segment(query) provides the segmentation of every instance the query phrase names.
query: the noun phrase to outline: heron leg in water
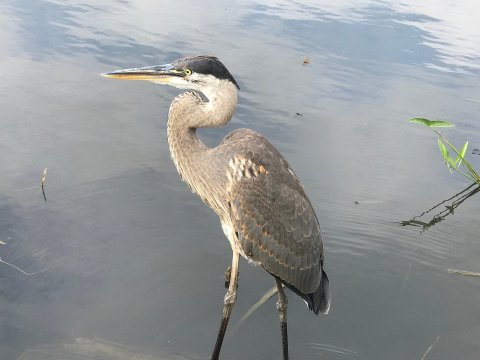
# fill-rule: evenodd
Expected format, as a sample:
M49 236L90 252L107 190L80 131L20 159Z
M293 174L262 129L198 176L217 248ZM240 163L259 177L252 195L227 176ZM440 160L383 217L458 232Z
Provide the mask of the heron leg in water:
M228 289L229 287L231 275L231 266L229 266L226 270L224 274L225 284L225 288Z
M226 270L224 274L225 286L226 289L230 288L229 287L231 275L231 266L229 266ZM237 278L239 278L239 273L238 271ZM237 281L237 289L238 287L238 279Z
M211 360L218 360L225 333L228 323L236 298L237 285L238 277L239 255L237 251L233 250L232 263L230 270L230 277L229 286L226 294L224 298L224 303L223 314L214 349L212 355Z
M287 309L288 301L281 282L277 277L276 282L278 294L278 300L276 304L280 319L281 330L282 342L283 356L283 360L288 360L289 357L288 352L288 343L287 320Z

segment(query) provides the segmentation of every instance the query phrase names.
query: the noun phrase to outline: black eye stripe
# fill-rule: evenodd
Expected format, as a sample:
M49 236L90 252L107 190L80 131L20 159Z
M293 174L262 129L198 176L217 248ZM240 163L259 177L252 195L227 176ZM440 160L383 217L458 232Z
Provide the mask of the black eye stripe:
M173 64L175 67L180 68L185 70L187 69L193 72L206 75L211 75L219 79L230 80L234 85L238 87L238 85L233 77L223 64L215 57L211 56L197 56L193 57L189 57L176 60Z

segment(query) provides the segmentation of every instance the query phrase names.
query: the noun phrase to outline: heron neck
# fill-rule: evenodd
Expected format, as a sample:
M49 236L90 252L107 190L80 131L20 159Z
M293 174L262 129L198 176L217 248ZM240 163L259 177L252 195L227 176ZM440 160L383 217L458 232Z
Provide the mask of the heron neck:
M197 137L196 129L200 127L216 127L225 125L231 118L235 110L237 99L235 86L225 86L214 93L205 94L209 102L204 101L196 92L186 92L176 97L170 106L167 130L169 146L172 159L181 177L190 187L196 193L209 205L217 211L218 204L210 204L207 200L216 187L222 186L219 182L223 177L217 172L222 171L219 161L214 150L206 145Z

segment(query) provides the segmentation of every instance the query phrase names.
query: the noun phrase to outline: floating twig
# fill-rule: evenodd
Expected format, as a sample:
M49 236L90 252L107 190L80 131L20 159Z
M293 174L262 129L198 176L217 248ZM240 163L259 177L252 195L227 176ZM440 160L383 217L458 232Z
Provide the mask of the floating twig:
M312 343L309 345L311 345L313 349L327 351L337 353L344 355L358 355L358 352L342 347L333 345L318 343Z
M42 186L46 183L45 182L47 174L47 168L45 168L42 174L41 182Z
M46 196L45 191L43 185L42 185L41 189L42 187L42 194L44 198L45 203L47 200L46 201Z
M45 168L42 174L41 181L41 186L42 192L44 199L45 203L47 201L44 187L47 174L47 168Z
M1 258L0 259L0 263L4 263L5 265L9 266L27 276L30 276L44 272L48 270L48 268L44 269L34 272L27 272L16 266L10 263L5 261Z
M448 273L451 274L456 275L469 276L480 277L480 273L468 271L461 270L455 269L448 269Z
M23 188L14 190L16 192L41 188L43 197L44 197L44 201L46 202L45 185L47 173L47 169L46 167L43 171L41 178L41 184L39 185Z
M435 344L441 339L439 338L441 337L437 336L433 343L432 343L426 351L421 358L421 360L425 360L427 355L428 355L428 354L432 349Z
M269 290L242 316L235 325L230 333L232 336L244 322L262 305L269 299L274 296L277 292L277 287L275 286Z

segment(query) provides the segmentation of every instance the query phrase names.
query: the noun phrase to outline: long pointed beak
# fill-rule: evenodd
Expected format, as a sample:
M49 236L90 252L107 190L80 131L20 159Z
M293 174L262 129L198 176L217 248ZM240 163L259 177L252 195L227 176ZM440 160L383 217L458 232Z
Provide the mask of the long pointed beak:
M175 69L172 64L167 64L163 65L159 65L135 68L125 69L100 74L103 76L110 78L115 78L129 80L144 80L165 83L169 83L172 77L183 77L184 75L183 71Z

